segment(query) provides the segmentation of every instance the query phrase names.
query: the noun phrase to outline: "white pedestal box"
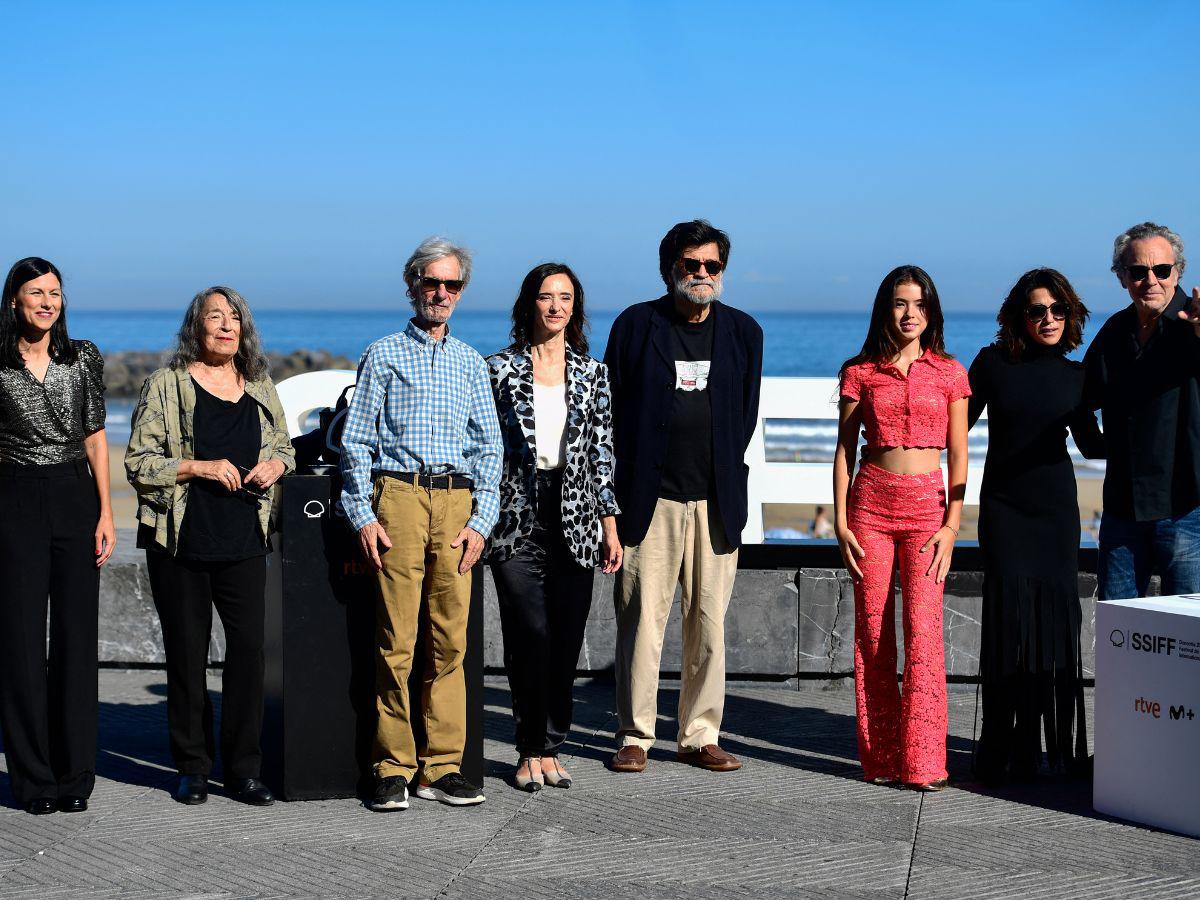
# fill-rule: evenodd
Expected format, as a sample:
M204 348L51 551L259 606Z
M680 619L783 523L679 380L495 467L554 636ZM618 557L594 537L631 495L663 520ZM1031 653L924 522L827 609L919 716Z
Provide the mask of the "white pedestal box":
M1187 835L1200 836L1200 594L1103 602L1096 604L1095 760L1093 806L1099 812Z

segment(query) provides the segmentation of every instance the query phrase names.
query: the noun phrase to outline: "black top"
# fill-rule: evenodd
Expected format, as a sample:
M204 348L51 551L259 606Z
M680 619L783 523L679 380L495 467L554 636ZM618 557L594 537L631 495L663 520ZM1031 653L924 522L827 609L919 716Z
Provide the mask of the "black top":
M265 554L266 549L260 531L258 512L258 500L244 490L230 491L216 481L196 478L190 482L186 510L180 528L178 555L184 558L205 561L235 561ZM242 469L242 478L257 464L261 443L261 430L257 403L247 392L236 402L223 400L209 393L193 378L196 397L193 422L195 459L208 461L225 459Z
M712 357L713 317L710 313L701 323L691 323L677 317L671 326L675 379L674 397L667 439L667 452L659 493L660 497L677 501L708 499L712 478L712 416L708 387Z
M624 543L639 544L648 530L658 498L667 456L668 434L677 392L672 330L675 313L670 295L635 305L624 310L613 323L605 353L612 388L616 497L622 511L618 525ZM713 489L726 539L737 548L747 519L747 469L744 462L745 451L757 425L761 374L763 337L761 327L749 314L716 300L709 315L713 331L709 395Z
M1052 350L1031 349L1016 361L998 344L981 349L969 371L972 393L968 406L969 423L973 426L986 406L988 413L988 450L985 464L984 485L991 478L1007 478L1037 466L1069 459L1065 436L1069 427L1081 453L1088 458L1104 458L1105 445L1093 412L1083 405L1085 374L1083 365Z
M21 465L45 465L85 459L84 438L105 427L103 359L95 345L89 341L75 340L76 360L68 365L51 360L43 380L39 382L27 368L0 367L0 461Z
M1085 356L1086 380L1085 399L1090 408L1101 409L1108 453L1104 493L1105 512L1136 521L1151 521L1184 514L1200 506L1200 342L1191 325L1176 318L1188 297L1179 289L1159 321L1156 331L1144 347L1137 340L1138 317L1132 304L1110 317L1093 340Z

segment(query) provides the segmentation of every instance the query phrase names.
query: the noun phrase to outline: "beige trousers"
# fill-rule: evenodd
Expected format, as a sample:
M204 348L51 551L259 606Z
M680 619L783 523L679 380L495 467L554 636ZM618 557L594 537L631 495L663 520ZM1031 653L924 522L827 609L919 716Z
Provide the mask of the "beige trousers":
M427 489L385 474L374 483L374 512L393 545L382 555L383 569L378 575L377 634L379 645L376 670L378 720L374 752L375 772L380 777L401 775L410 781L417 770L418 756L410 722L410 706L407 685L421 618L428 623L421 705L426 741L419 754L424 780L431 783L446 774L460 770L466 731L465 677L463 671L472 574L457 573L465 548L450 548L472 513L471 491L464 489Z
M701 501L680 502L659 498L646 536L639 545L624 547L624 563L618 573L615 594L617 633L615 667L619 746L635 744L646 750L654 743L660 663L665 630L677 583L682 589L681 603L683 642L677 740L680 749L696 749L718 743L725 695L724 621L736 573L738 552L727 543L715 502Z

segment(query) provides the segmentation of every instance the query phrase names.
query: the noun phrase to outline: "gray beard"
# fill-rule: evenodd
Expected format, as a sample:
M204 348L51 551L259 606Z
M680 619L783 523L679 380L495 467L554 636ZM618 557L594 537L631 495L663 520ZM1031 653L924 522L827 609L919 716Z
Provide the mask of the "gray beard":
M701 296L694 296L689 289L689 279L681 279L677 277L674 282L674 292L676 296L697 305L706 306L721 298L722 292L722 284L709 282L712 288L711 292L707 292Z

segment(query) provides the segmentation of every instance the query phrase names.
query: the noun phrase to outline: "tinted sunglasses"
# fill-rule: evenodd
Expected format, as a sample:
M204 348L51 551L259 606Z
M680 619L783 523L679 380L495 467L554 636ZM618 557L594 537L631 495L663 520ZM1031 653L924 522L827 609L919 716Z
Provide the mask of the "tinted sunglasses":
M1124 267L1125 272L1132 281L1136 282L1140 282L1145 280L1152 271L1158 281L1165 280L1170 276L1175 264L1173 263L1165 263L1151 266L1141 265L1129 265Z
M700 260L686 257L681 259L682 266L688 274L697 274L703 267L707 272L707 274L714 276L720 274L724 267L724 264L716 260Z
M1046 316L1047 310L1055 321L1064 321L1069 313L1069 307L1064 302L1055 302L1048 306L1043 304L1033 304L1025 307L1024 314L1027 320L1032 323L1040 322Z
M421 278L420 283L421 289L436 292L440 286L445 286L447 293L452 295L456 295L460 293L465 285L465 281L458 279L441 279L427 276Z
M255 502L266 501L270 499L269 492L270 488L263 488L257 485L248 484L244 480L249 474L251 470L238 464L235 464L242 476L243 480L243 485L234 492L248 501Z

